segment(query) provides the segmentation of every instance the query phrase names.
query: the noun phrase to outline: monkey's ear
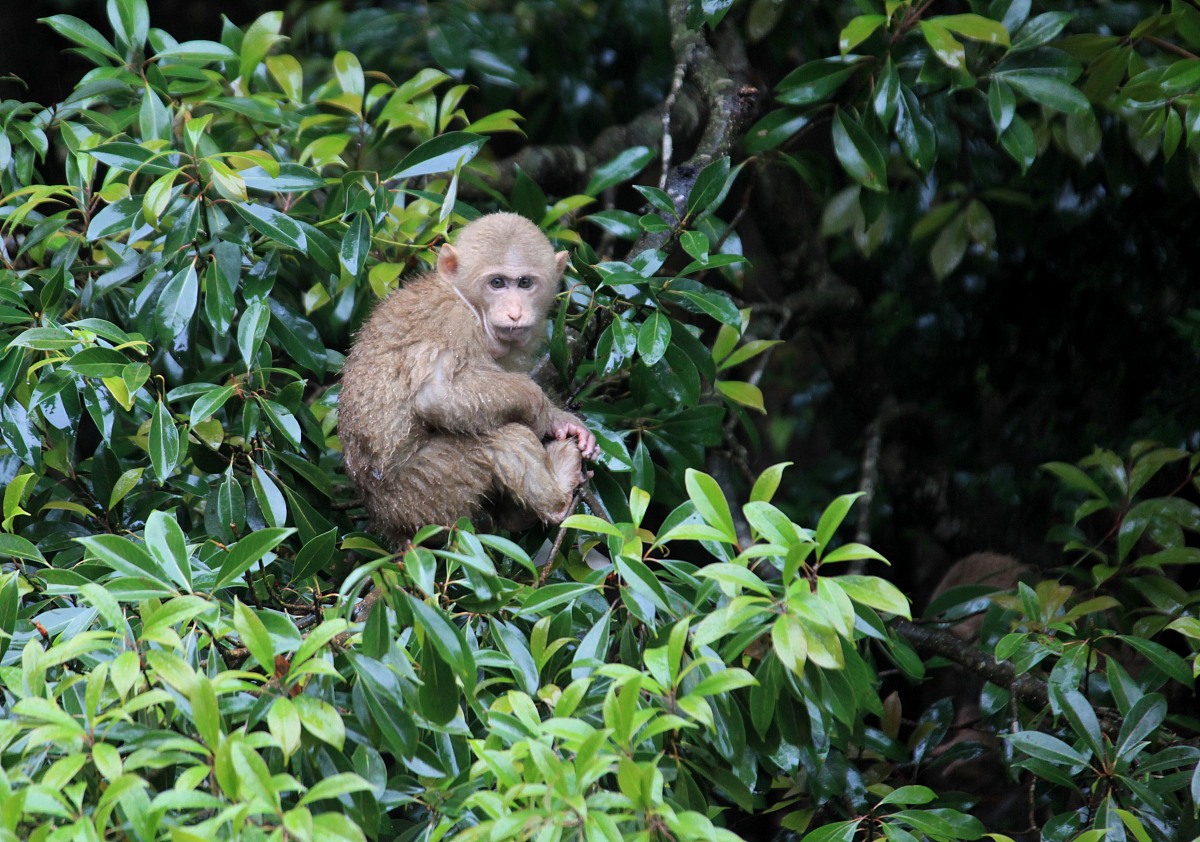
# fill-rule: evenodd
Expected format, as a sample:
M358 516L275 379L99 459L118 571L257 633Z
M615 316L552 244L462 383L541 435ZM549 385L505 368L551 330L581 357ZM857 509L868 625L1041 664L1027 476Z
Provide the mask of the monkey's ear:
M447 278L454 278L457 274L459 263L458 255L456 249L451 245L447 243L440 248L437 261L437 268L440 275Z
M558 278L563 275L569 256L566 250L555 253L555 262Z

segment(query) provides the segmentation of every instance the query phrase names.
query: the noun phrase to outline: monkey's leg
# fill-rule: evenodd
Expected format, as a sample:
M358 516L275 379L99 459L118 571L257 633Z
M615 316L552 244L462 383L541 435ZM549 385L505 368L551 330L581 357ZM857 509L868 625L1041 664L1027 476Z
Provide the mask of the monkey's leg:
M480 439L480 455L490 461L492 475L496 489L546 523L558 523L567 517L574 502L574 493L582 479L581 468L582 462L577 443L572 439L551 442L544 447L539 437L528 427L520 424L507 424Z

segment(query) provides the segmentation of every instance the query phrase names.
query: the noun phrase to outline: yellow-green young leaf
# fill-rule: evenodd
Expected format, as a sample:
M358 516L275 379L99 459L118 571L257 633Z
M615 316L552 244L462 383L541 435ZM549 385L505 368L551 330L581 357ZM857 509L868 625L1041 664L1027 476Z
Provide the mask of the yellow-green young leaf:
M239 600L235 600L233 621L235 629L252 656L258 663L268 678L275 674L274 652L270 636L265 625L255 612Z
M303 74L300 64L296 58L291 55L284 54L266 57L267 70L285 95L294 102L299 102L303 100Z
M719 364L731 354L740 336L738 331L727 325L721 325L712 347L713 360ZM721 369L728 366L721 365Z
M257 67L263 60L274 44L286 38L279 34L283 19L283 12L273 11L261 15L247 29L242 39L239 72L243 84L247 84Z
M307 694L300 694L293 700L298 712L300 721L306 731L316 738L340 751L343 747L345 740L345 726L340 714L333 706L322 700Z
M771 638L775 655L783 666L793 673L798 675L803 671L808 655L808 641L803 627L794 615L786 614L777 618L772 627Z
M835 579L845 593L854 601L885 612L911 619L911 609L908 601L897 587L889 582L878 577L859 575L843 575Z
M158 220L165 211L170 200L175 180L181 170L177 168L157 178L150 186L143 197L143 212L148 222L158 229Z
M935 23L965 38L986 43L998 44L1007 47L1010 43L1009 33L1002 23L976 14L970 13L939 16L931 19Z
M48 510L57 510L68 511L79 515L85 518L95 518L94 513L80 504L71 501L57 500L47 501L39 510L39 513Z
M782 462L771 466L764 470L756 480L750 494L750 502L769 502L780 484L784 470L792 465L792 462Z
M736 534L730 509L723 492L714 478L689 467L685 473L685 486L689 496L700 514L708 524L722 533L729 542L736 543Z
M30 514L21 507L27 485L36 475L31 472L17 475L10 480L5 490L3 504L3 531L11 532L14 519L18 516Z
M479 134L506 131L523 133L517 122L524 119L517 111L506 109L485 116L470 123L464 130Z
M343 795L355 792L371 790L372 786L356 773L339 773L323 779L312 785L310 789L305 793L298 803L302 806L323 799L336 799Z
M923 20L919 22L920 29L930 47L942 62L953 69L962 69L965 64L965 49L960 41L954 38L950 31L935 20L927 21Z
M565 528L572 528L592 532L622 537L623 534L620 529L611 523L593 515L577 514L572 515L562 522L561 526Z
M722 380L716 383L717 390L723 395L736 403L758 411L765 414L762 393L758 386L747 382Z
M212 176L212 183L223 198L236 202L245 202L247 198L246 186L242 176L232 170L227 164L215 158L208 158L204 161L209 165Z
M211 682L206 675L200 674L196 679L189 697L191 704L193 722L203 743L211 749L215 749L220 744L222 729L216 693Z
M825 555L821 559L822 564L864 559L876 560L888 564L887 560L876 551L862 544L852 542L838 547Z
M547 228L568 214L572 213L594 202L595 197L578 194L566 197L554 203L546 212L539 223L541 227Z
M855 17L844 27L839 36L839 50L843 56L871 35L874 31L887 22L886 16L877 14L869 14Z
M132 409L133 401L133 396L129 389L128 384L120 377L105 377L101 379L105 386L121 406L128 411Z
M752 340L737 349L719 362L718 370L725 370L753 358L782 343L782 340Z
M267 715L268 730L278 743L286 760L299 748L301 743L301 721L297 707L288 697L278 697L272 704Z
M725 563L714 563L703 566L695 574L702 578L709 578L717 581L724 586L722 590L729 596L737 596L743 588L767 597L771 596L770 588L758 575L746 568L735 564Z

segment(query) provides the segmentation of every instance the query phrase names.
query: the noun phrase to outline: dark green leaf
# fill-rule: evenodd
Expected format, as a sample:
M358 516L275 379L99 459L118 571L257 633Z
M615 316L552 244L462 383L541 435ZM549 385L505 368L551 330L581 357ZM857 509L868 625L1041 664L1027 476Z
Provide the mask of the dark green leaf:
M588 195L595 196L607 189L631 179L643 170L658 155L654 149L644 146L633 146L623 150L613 159L597 167L584 191Z
M454 171L474 157L487 141L486 137L466 132L449 132L426 141L404 157L386 180L396 180L437 173Z
M844 169L854 178L869 189L880 191L887 190L887 167L884 155L865 130L852 115L847 115L839 109L834 115L832 123L832 133L835 152Z
M656 310L651 315L642 325L638 332L637 343L638 352L647 365L654 365L664 356L670 343L672 331L670 321L662 312Z
M231 202L231 206L256 231L274 241L302 252L306 252L307 246L304 232L298 224L286 215L268 206L252 202Z
M857 68L857 58L828 58L807 63L788 74L777 86L778 100L784 104L797 105L806 105L825 101L853 75Z
M149 453L154 471L160 483L164 482L175 473L180 451L180 437L171 414L160 399L152 412L148 440Z

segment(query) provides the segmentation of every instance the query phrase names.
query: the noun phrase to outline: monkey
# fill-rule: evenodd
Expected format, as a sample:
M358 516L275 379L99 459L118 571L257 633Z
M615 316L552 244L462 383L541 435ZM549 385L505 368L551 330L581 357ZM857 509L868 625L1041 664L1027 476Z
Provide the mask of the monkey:
M510 212L484 215L462 228L454 243L441 246L434 271L414 277L379 303L358 333L342 370L338 426L346 472L360 491L372 526L397 547L427 523L451 526L464 516L477 523L488 516L505 529L525 528L538 521L557 525L570 514L583 475L583 460L595 460L601 454L594 434L575 416L557 407L528 373L569 255L554 250L546 236L531 221Z

